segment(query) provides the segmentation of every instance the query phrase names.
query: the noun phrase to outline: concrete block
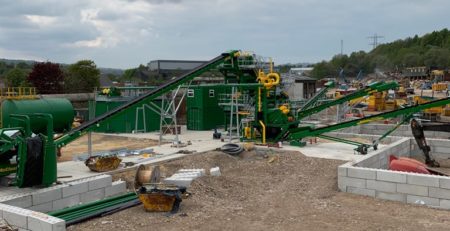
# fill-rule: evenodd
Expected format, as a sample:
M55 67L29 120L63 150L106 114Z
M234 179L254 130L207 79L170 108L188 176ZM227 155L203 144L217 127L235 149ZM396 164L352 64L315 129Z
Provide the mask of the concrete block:
M49 202L45 203L37 205L27 208L28 209L34 211L42 212L45 213L53 211L53 202Z
M116 182L112 182L112 184L110 187L106 187L105 190L105 197L109 197L119 195L124 193L127 192L126 186L126 182L124 181L114 181Z
M410 195L407 195L407 203L420 205L435 206L439 206L440 204L440 203L439 199L427 197Z
M105 187L111 186L112 182L112 177L109 175L100 175L92 180L88 181L88 190L90 191L102 188L107 188Z
M376 190L375 192L375 190L359 188L352 187L348 187L347 186L346 191L350 193L362 195L367 196L375 197Z
M450 189L450 177L443 177L439 179L439 187L441 188Z
M369 189L373 189L379 191L386 192L390 192L395 193L396 191L396 183L386 182L383 181L367 180L367 188Z
M221 175L220 168L218 167L214 167L210 169L210 175L213 176L219 176Z
M54 211L80 204L80 196L81 195L77 194L75 195L57 200L53 201L53 209Z
M10 200L4 201L2 203L22 208L27 208L32 206L32 196L30 195L26 195L28 196L21 196Z
M383 170L379 170L376 174L377 175L376 179L382 181L392 182L401 183L406 183L406 174L394 171Z
M27 217L31 212L30 210L27 210L12 206L9 208L3 209L3 219L7 221L10 225L13 225L18 227L27 229L28 228Z
M338 184L342 184L342 186L349 187L347 186L358 188L366 188L366 180L364 179L353 178L345 177L338 177Z
M348 176L350 177L366 179L375 179L376 177L376 171L375 169L363 168L353 167L351 167L347 169Z
M58 188L52 188L42 189L32 194L32 197L33 205L36 205L41 204L59 199L63 198L62 197L62 190L59 186Z
M68 186L62 188L62 196L63 198L68 197L73 195L78 194L84 193L88 191L88 188L89 182L72 182L74 183L69 183Z
M201 173L197 172L185 172L181 173L176 173L171 176L171 177L180 178L190 178L195 179L201 176Z
M65 230L65 221L55 217L50 216L46 214L38 212L33 212L27 217L28 225L28 229L32 230L33 231L60 231Z
M182 172L180 173L185 172L199 172L200 174L200 176L204 176L206 173L205 169L181 169L176 172Z
M341 166L338 167L338 176L347 176L347 168L349 167L345 167L341 165Z
M405 194L397 193L389 193L381 192L377 191L376 194L376 198L387 200L403 202L404 204L406 201L406 196Z
M440 208L450 210L450 200L442 199L440 199L439 202L439 206Z
M168 184L172 184L176 185L180 187L189 187L193 180L192 178L168 178L164 179L164 182Z
M428 196L428 187L424 186L415 185L405 184L397 184L397 192L402 193L413 195L424 196Z
M450 190L448 189L443 189L439 188L429 187L429 197L444 199L450 199Z
M85 203L100 200L104 198L105 198L105 188L101 188L96 190L90 191L89 191L80 195L80 201L83 203Z
M409 173L407 176L407 182L408 184L412 184L426 186L435 187L439 187L439 178L429 175L419 174Z
M432 152L443 153L448 153L449 149L448 147L442 147L436 146L438 147L432 147Z

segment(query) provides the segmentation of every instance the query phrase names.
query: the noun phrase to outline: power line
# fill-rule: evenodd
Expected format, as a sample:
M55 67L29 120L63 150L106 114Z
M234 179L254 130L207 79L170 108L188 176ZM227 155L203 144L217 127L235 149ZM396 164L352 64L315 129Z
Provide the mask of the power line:
M376 33L372 36L371 36L366 37L373 40L373 42L368 45L372 45L373 47L374 50L378 45L379 43L378 44L378 39L383 38L385 37L383 36L377 35Z

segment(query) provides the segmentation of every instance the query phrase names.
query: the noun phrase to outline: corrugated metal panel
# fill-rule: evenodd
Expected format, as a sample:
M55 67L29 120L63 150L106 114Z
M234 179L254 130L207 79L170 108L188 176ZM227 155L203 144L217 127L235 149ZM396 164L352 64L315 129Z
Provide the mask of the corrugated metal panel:
M99 126L96 130L97 132L116 133L130 133L135 130L136 118L136 108L142 105L138 105L131 107L125 112L111 119L99 124ZM110 111L115 108L123 104L128 101L95 101L95 117L99 116L106 112ZM156 113L150 109L146 108L145 112L146 118L145 116L146 132L159 130L160 122L160 116ZM140 111L138 122L138 129L143 131L144 127L144 121L142 111ZM89 106L90 114L93 115L94 103L90 103ZM161 101L154 102L158 105L160 105Z

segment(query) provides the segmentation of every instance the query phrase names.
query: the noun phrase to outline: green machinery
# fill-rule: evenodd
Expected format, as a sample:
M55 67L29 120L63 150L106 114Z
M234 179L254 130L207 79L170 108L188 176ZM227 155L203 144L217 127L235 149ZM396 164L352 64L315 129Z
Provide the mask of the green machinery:
M16 173L16 184L20 187L26 187L36 185L50 185L56 181L56 144L54 141L54 136L55 132L60 133L70 131L74 116L74 111L70 102L65 99L41 99L37 100L5 100L2 104L2 123L3 127L0 131L0 176L8 175L12 173Z
M3 128L0 129L0 174L4 176L12 173L16 173L16 185L19 187L28 187L38 185L48 186L56 182L57 176L57 165L56 155L57 149L64 146L89 132L94 131L104 123L114 119L124 114L129 110L135 110L136 106L141 106L154 100L166 93L187 82L207 71L220 65L238 55L238 51L231 51L222 54L208 62L183 75L179 78L173 79L160 86L121 105L89 121L74 129L70 130L74 115L73 109L69 101L61 99L54 100L11 101L12 104L19 104L23 106L19 108L10 107L5 107L7 101L3 102ZM63 133L63 135L55 139L54 137L55 133ZM111 92L105 92L105 94L111 94Z
M241 127L241 140L257 140L264 144L268 142L274 143L287 140L292 145L301 146L305 145L304 137L320 137L358 146L355 150L365 155L370 147L377 149L378 142L392 132L395 128L387 132L372 144L366 144L329 136L323 135L325 133L352 126L395 117L403 116L403 120L399 125L408 121L416 113L428 108L441 107L450 103L450 98L443 99L421 104L415 104L397 110L327 126L318 128L301 122L304 118L314 115L327 108L366 96L376 92L381 92L400 87L396 82L377 82L370 84L364 88L337 99L321 103L320 100L334 84L330 82L313 97L306 102L298 111L292 111L289 99L279 88L280 79L277 73L272 72L271 63L266 63L269 68L265 68L264 64L258 63L256 55L246 54L233 58L219 68L225 77L225 86L235 87L235 93L230 98L238 98L244 95L248 96L252 99L247 101L247 106L242 106L237 109L238 112L244 112L242 116L246 124ZM268 70L268 74L264 73L264 68ZM237 117L242 113L236 113Z
M375 83L359 91L330 102L317 105L314 101L309 102L298 112L291 110L288 97L279 90L278 86L281 81L280 76L269 68L273 62L262 62L254 55L234 50L222 54L185 74L124 103L105 113L69 131L73 118L73 110L69 101L59 100L34 100L29 102L23 101L16 103L23 105L24 110L12 107L3 111L3 127L0 131L0 174L5 175L16 172L16 186L25 187L37 185L47 186L53 184L57 179L56 158L56 150L84 135L95 130L103 124L152 101L212 69L218 69L225 77L225 87L231 88L231 101L230 110L236 109L236 114L244 117L246 125L242 127L243 140L254 139L261 139L262 143L284 141L289 141L293 144L300 144L303 138L310 136L317 136L330 131L369 122L377 119L408 115L427 108L449 104L449 98L412 106L395 111L383 113L378 115L319 128L304 126L300 123L300 119L313 114L328 107L378 91L389 89L396 87L396 83ZM240 105L236 99L246 96L245 106ZM54 133L63 133L59 138L54 138Z

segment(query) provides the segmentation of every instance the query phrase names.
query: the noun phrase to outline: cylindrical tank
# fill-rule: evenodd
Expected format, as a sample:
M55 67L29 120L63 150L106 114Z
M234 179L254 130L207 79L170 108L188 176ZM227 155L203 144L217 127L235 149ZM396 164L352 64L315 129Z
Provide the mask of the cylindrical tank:
M74 117L74 110L72 105L69 100L62 98L47 98L49 99L25 100L7 100L3 101L1 111L2 109L2 126L7 127L24 126L19 124L16 120L10 117L11 114L28 115L35 113L44 113L52 115L53 119L53 127L55 132L62 132L70 130ZM47 129L47 123L44 119L36 118L31 118L31 130L35 133L45 133Z

